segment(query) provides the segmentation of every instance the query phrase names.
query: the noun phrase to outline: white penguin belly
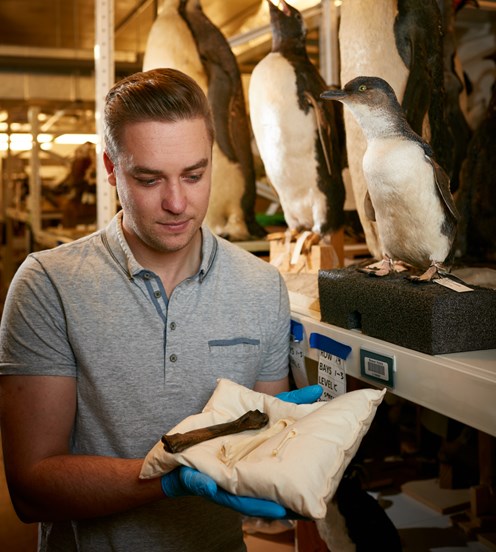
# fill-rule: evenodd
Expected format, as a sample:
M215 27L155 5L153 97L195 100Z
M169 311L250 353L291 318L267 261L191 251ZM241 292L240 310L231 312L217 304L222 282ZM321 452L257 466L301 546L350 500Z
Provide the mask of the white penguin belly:
M402 260L415 266L424 267L435 261L442 262L446 259L451 245L450 240L441 230L445 215L442 202L433 180L433 168L427 160L421 147L408 140L401 142L396 139L371 140L363 159L363 168L369 192L375 211L378 229L385 254L396 260Z
M327 209L326 197L317 189L317 164L314 151L317 128L314 114L311 108L306 115L298 106L295 72L290 63L279 53L270 53L253 69L249 89L250 117L255 138L268 178L278 194L288 227L295 229L311 229L317 233L325 221Z

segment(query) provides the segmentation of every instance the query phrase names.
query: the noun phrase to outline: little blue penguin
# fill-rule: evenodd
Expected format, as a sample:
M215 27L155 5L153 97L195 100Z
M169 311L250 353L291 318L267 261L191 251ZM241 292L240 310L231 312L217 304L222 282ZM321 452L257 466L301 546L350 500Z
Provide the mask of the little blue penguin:
M328 109L332 105L320 100L320 94L327 89L326 83L308 56L306 49L306 28L300 12L282 0L278 2L279 8L269 0L273 50L257 64L252 73L249 86L249 102L252 127L258 149L268 178L278 194L286 222L290 230L297 231L309 230L328 240L331 234L343 225L345 191L341 171L342 145L342 131L337 130L337 109Z
M376 221L383 249L383 260L377 272L369 266L370 273L381 276L388 274L393 267L393 261L403 262L423 271L422 275L411 278L423 281L430 280L449 270L453 257L453 246L459 217L451 193L447 173L435 162L431 146L412 130L391 86L384 80L378 77L360 76L350 81L340 90L328 90L320 96L325 99L341 101L353 114L363 131L367 141L367 147L363 160L363 171L367 183L366 208L367 216Z

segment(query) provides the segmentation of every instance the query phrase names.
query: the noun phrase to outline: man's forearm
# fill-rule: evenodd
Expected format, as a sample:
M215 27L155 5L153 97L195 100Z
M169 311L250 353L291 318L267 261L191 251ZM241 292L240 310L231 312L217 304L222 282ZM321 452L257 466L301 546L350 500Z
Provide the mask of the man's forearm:
M51 521L97 517L120 512L164 498L159 479L147 480L140 480L138 476L141 468L142 460L138 459L129 460L95 456L61 455L46 458L34 466L30 473L23 475L22 481L12 482L11 489L13 503L20 518L26 522Z

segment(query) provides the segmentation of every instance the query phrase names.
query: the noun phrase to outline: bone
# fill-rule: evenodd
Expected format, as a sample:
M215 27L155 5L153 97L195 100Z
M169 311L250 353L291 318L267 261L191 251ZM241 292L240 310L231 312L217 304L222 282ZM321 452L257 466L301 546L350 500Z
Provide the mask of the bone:
M234 444L228 441L223 444L218 455L219 460L224 463L227 467L231 468L239 461L245 458L254 450L271 438L280 433L290 425L296 422L293 418L279 420L271 427L260 432L254 436L247 437ZM279 445L272 453L275 457L287 439L292 438L293 435L288 434Z
M181 452L192 446L214 438L242 432L242 431L260 429L268 423L269 419L268 415L257 410L251 410L242 415L241 417L233 421L201 428L184 433L178 433L170 435L164 434L161 439L167 452L174 453Z

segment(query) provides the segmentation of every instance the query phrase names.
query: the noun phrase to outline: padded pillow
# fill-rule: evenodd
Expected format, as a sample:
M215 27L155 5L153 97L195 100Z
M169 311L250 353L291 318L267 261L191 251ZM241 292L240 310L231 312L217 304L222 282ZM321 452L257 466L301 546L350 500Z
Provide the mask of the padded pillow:
M386 390L365 389L348 392L328 402L318 402L308 405L295 405L265 394L256 392L226 379L221 379L202 413L188 417L167 433L180 433L237 419L247 411L257 409L269 415L269 422L264 428L216 438L193 446L179 453L167 453L159 440L147 455L141 469L140 478L146 479L159 477L180 465L190 466L209 475L223 488L233 494L270 499L308 518L321 519L326 515L326 504L333 496L346 468L356 452L371 423Z

